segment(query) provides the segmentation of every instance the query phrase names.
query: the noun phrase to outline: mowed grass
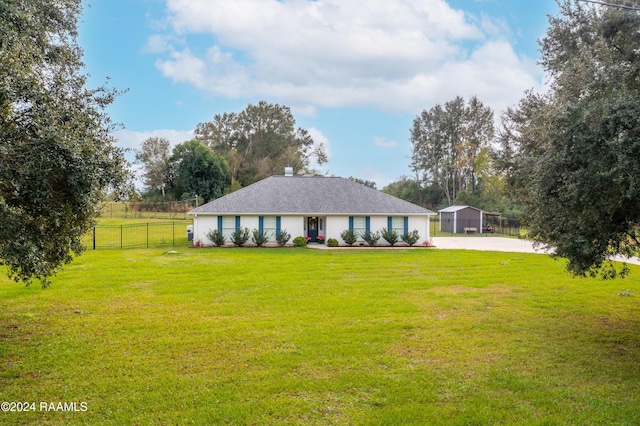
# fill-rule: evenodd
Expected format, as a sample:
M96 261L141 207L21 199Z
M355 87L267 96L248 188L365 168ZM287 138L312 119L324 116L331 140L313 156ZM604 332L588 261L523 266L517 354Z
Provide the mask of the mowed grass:
M0 412L1 424L195 424L338 424L414 424L418 425L519 424L564 425L639 424L640 415L640 268L631 265L631 278L620 282L572 278L564 272L564 265L543 255L439 250L184 249L178 254L165 254L162 249L87 252L60 273L50 289L43 290L36 284L27 288L0 277L0 401L53 402L87 402L86 412Z
M188 225L192 225L193 221L172 221L148 219L119 219L101 218L96 227L92 229L83 237L82 242L87 250L99 249L145 248L164 246L182 246L191 244L187 241L186 229Z

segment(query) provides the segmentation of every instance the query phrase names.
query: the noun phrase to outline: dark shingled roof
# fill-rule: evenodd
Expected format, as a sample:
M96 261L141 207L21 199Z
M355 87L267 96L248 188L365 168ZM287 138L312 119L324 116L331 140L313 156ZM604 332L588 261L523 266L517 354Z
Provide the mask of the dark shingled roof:
M195 214L308 214L316 215L325 214L350 214L359 215L368 214L427 215L436 213L429 210L345 178L328 177L272 176L201 206L188 213Z

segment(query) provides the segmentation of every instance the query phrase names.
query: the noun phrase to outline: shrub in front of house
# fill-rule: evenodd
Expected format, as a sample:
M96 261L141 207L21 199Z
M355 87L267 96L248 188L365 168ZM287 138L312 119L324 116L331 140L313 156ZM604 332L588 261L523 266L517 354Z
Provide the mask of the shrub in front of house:
M276 241L279 246L285 246L291 237L289 233L285 230L281 230L276 236Z
M339 243L337 239L333 238L329 238L327 241L327 245L330 247L338 247L339 245Z
M417 230L414 230L410 232L402 235L401 237L402 241L403 241L411 246L416 243L419 239L419 234Z
M346 244L350 246L354 244L357 240L357 236L355 232L352 230L345 230L340 234L342 239L345 243Z
M209 240L216 246L222 246L226 243L226 239L218 229L214 229L216 230L210 230L206 235Z
M238 228L238 229L234 231L230 238L233 244L236 246L240 247L247 243L249 239L249 229L247 228Z
M377 230L376 232L367 232L363 233L362 237L365 242L371 246L375 246L380 238L380 234Z
M262 232L255 228L252 232L252 240L259 248L270 241L270 239L267 232L263 231Z
M307 240L306 238L302 236L299 236L293 239L293 243L294 247L303 247L307 246Z
M392 246L400 240L400 236L399 236L398 232L392 229L390 230L384 227L381 231L381 235L384 240Z

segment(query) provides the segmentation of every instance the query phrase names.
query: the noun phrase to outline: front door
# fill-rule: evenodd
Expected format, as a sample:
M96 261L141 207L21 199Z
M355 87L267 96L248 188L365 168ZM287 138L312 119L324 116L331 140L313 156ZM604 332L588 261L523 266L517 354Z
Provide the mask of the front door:
M307 220L307 230L308 234L306 235L310 238L309 242L317 242L318 230L318 218L316 217L308 217Z

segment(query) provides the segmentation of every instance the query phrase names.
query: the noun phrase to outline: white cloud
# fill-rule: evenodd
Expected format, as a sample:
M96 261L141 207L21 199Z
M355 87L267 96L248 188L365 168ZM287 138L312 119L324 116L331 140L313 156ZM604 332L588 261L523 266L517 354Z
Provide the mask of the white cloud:
M331 159L331 145L330 141L322 132L322 131L314 127L307 128L307 130L314 141L315 148L321 144L325 147L324 148L327 155L327 159ZM323 166L318 165L314 160L311 165L315 169L319 170L323 169Z
M193 139L193 130L183 131L167 129L163 129L150 131L135 131L124 129L113 132L113 136L117 139L117 146L126 149L138 149L141 145L143 141L151 137L155 137L164 138L170 141L172 147L180 143Z
M382 137L375 137L373 141L374 146L384 149L392 149L397 147L398 146L398 142Z
M330 147L331 145L330 141L322 132L322 131L314 127L307 128L307 130L314 141L314 145L317 146L323 144L328 157L332 156L331 155L331 151Z
M479 21L479 25L484 33L491 37L502 37L511 34L512 32L509 26L505 21L494 18L485 14L481 14Z
M316 107L376 106L385 109L408 112L451 99L457 95L465 96L478 95L481 100L495 108L513 104L524 90L539 86L540 75L530 59L518 57L507 40L510 30L505 23L486 16L472 17L452 8L443 0L349 0L279 0L167 0L168 20L173 31L169 34L151 36L148 42L149 51L163 52L155 65L172 81L188 83L211 95L233 98L273 98L314 112ZM190 40L190 36L202 42L202 34L212 36L207 47Z
M292 113L296 116L300 115L312 118L315 118L317 115L317 109L315 106L311 105L302 105L292 104L291 107Z
M157 34L148 38L143 50L149 53L162 53L166 51L171 49L171 44L167 37Z
M372 167L366 167L358 170L358 178L366 180L375 182L377 189L381 190L386 186L393 182L395 180L388 176L382 171Z

